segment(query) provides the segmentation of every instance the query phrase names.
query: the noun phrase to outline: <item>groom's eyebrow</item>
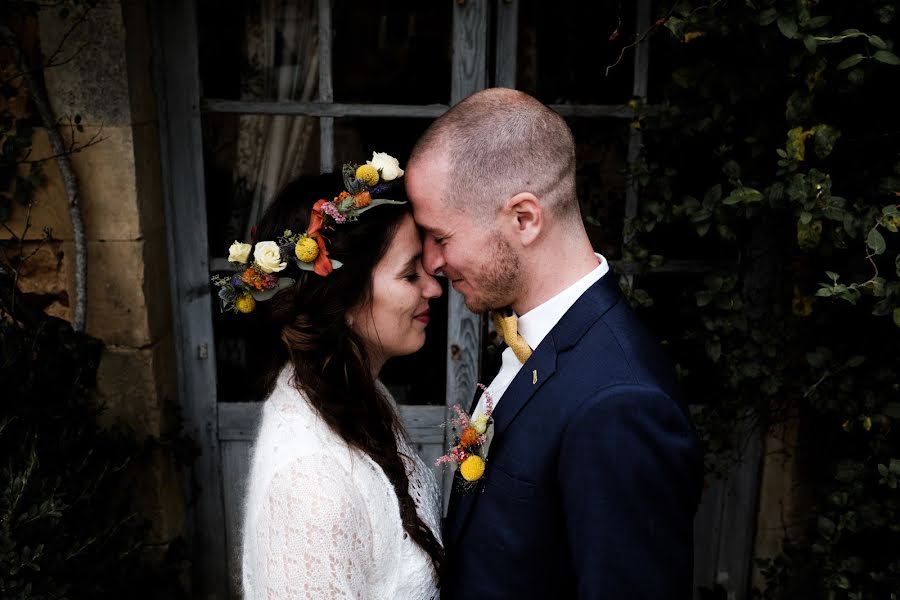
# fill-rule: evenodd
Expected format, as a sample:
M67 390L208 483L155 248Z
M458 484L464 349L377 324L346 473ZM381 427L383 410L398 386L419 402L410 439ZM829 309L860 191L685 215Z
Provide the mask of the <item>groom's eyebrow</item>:
M420 226L423 231L428 234L434 237L446 237L446 232L440 228L436 228L425 226Z

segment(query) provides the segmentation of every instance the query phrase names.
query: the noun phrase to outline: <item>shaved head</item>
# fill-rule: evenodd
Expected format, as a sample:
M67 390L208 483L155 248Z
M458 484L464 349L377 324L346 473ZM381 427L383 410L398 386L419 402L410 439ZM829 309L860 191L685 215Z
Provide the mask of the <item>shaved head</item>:
M472 214L499 210L506 200L521 192L529 192L535 195L548 213L559 220L581 219L575 192L575 149L573 136L565 121L555 112L531 96L513 89L493 88L475 93L454 106L432 124L415 146L408 162L408 168L415 169L417 164L442 164L447 178L443 202Z

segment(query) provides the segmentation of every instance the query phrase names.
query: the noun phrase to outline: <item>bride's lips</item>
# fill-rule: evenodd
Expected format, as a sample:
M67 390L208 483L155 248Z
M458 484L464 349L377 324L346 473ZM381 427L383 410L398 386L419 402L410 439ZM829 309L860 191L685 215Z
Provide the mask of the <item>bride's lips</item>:
M414 320L416 320L426 325L430 322L430 310L426 309L419 313L414 316Z

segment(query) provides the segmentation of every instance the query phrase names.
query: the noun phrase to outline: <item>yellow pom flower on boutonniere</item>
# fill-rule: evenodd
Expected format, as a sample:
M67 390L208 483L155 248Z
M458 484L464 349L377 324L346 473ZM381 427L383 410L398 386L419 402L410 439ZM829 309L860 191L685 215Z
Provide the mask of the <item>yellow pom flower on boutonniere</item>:
M472 482L476 481L482 477L485 471L485 461L479 456L475 455L471 455L462 462L459 467L461 476L468 482Z
M311 263L315 261L319 254L319 248L315 239L304 234L298 241L295 247L295 256L302 262L307 263Z
M369 164L365 164L358 167L355 174L356 178L369 187L376 185L379 181L379 176L377 168Z
M251 294L243 294L235 300L234 305L237 310L242 313L248 313L252 312L255 308L256 302Z

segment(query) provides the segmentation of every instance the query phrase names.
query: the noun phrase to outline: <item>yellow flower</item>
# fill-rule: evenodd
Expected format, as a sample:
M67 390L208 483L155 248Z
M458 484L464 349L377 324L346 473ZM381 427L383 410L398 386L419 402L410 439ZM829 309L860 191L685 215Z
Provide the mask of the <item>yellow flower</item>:
M369 164L365 164L358 167L355 174L356 178L371 187L377 184L379 180L378 170L373 166Z
M460 472L462 476L466 481L473 482L478 480L483 476L485 469L485 465L484 461L480 456L472 455L465 459L460 466Z
M691 42L693 40L703 36L705 32L697 31L689 31L684 34L684 42L687 43Z
M239 312L244 313L248 313L252 312L255 308L256 302L252 295L248 294L244 294L235 300L235 307Z
M299 260L305 263L311 263L315 261L319 254L319 248L317 242L311 237L305 235L300 238L295 247L295 254Z

